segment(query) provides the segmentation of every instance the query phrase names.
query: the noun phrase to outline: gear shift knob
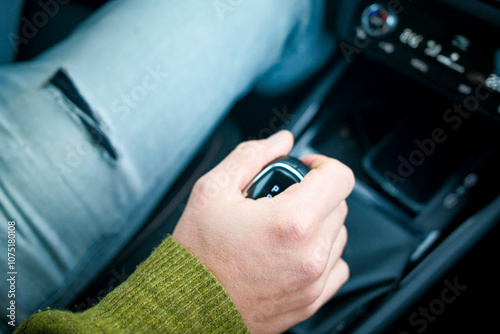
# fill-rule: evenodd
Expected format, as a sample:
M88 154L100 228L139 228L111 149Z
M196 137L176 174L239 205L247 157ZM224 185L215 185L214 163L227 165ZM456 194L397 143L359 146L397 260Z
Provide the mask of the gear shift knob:
M277 159L268 164L247 186L243 192L244 196L248 198L256 199L264 197L269 197L271 198L277 195L293 184L298 183L301 181L310 169L298 159L289 156L285 156Z

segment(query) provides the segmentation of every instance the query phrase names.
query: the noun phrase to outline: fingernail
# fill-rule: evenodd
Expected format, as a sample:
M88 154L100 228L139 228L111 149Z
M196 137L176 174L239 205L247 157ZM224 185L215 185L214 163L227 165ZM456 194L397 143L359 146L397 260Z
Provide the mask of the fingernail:
M268 137L268 140L273 143L276 143L281 142L287 139L288 136L287 131L282 130Z

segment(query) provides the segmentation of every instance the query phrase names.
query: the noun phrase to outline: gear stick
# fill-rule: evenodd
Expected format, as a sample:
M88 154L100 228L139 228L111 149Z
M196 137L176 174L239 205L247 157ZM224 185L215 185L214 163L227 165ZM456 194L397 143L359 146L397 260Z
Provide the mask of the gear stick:
M264 197L269 197L271 198L279 194L292 185L301 181L310 169L298 159L287 156L283 156L271 162L248 184L243 193L248 198L256 199Z

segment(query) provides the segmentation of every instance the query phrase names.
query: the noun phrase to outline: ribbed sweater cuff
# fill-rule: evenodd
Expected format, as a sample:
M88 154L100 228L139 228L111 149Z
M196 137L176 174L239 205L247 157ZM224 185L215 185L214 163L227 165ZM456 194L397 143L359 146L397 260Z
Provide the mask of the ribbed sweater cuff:
M201 263L194 255L182 246L172 237L168 237L152 254L128 279L94 307L80 314L56 311L43 312L37 315L42 317L37 321L36 317L27 321L44 322L48 331L75 332L85 333L89 332L120 333L126 332L143 333L248 333L248 330L228 294L206 266Z

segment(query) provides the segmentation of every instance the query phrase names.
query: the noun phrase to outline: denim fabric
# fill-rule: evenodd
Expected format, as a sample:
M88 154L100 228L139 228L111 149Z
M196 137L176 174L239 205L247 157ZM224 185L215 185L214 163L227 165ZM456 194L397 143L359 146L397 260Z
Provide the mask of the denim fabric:
M133 236L214 128L237 100L248 92L274 66L286 57L287 50L294 42L306 40L307 27L316 22L312 15L323 2L315 0L237 0L143 1L124 0L107 3L65 40L30 62L0 66L0 232L0 249L6 249L7 221L16 221L17 325L38 309L48 306L64 307L83 290ZM92 139L78 115L81 111L49 80L62 68L91 108L118 155L116 161ZM0 308L6 310L6 280L1 280ZM0 256L0 268L6 268L7 256ZM4 325L8 319L1 317Z
M14 60L17 49L17 44L20 42L18 33L20 18L24 2L23 0L0 0L0 64L7 63Z

